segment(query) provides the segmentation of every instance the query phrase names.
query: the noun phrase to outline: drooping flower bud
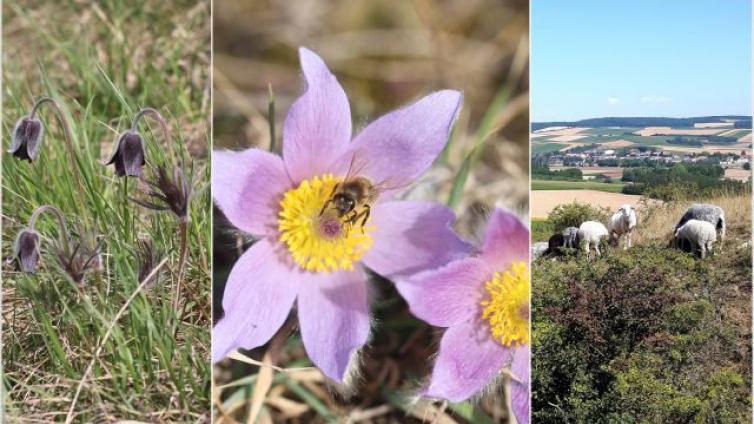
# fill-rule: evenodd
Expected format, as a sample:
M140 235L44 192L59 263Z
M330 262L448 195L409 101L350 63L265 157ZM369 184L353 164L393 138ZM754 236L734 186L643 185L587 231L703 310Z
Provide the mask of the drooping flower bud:
M12 140L11 147L7 152L20 159L25 160L32 161L37 157L43 136L44 131L43 126L40 120L36 118L25 116L18 121L15 126L12 133Z
M137 131L129 130L120 135L112 154L105 165L114 165L116 173L119 177L128 176L141 177L143 174L143 167L146 163L145 159L144 144L142 136Z
M18 235L14 244L14 257L17 261L18 269L27 273L34 273L40 257L40 235L33 230L27 229L23 229Z

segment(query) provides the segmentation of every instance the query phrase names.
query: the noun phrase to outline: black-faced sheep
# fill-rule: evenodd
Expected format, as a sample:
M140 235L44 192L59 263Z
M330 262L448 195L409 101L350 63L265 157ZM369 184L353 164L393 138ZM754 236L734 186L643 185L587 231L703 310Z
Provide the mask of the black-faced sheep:
M627 249L631 247L631 236L635 230L637 223L637 214L634 206L627 204L620 207L611 217L608 222L607 228L610 236L610 244L615 247L619 246L621 237L625 236L626 240L624 244L624 249Z
M715 226L709 222L695 219L689 219L674 232L674 246L685 251L687 245L693 254L699 254L700 258L705 258L708 253L713 254L713 245L717 238L717 234Z
M591 247L594 247L597 256L601 256L600 248L600 244L604 238L608 236L607 228L601 223L596 221L586 221L580 225L578 232L578 237L583 248L586 253L588 259L590 253Z
M724 211L721 207L710 204L694 204L688 208L674 228L674 233L689 220L699 220L708 222L712 224L716 230L720 238L720 246L722 247L725 237L726 223Z

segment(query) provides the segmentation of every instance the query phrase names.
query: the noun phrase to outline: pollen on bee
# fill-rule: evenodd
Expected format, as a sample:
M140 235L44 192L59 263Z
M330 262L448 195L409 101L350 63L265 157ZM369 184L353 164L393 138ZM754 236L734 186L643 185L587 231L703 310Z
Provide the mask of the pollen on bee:
M375 226L366 226L363 231L350 231L350 224L333 210L325 208L326 203L340 180L332 175L325 175L300 182L298 187L292 189L285 193L281 202L278 218L279 239L288 249L293 259L301 268L313 272L330 272L338 270L351 270L369 248L372 242L370 234Z

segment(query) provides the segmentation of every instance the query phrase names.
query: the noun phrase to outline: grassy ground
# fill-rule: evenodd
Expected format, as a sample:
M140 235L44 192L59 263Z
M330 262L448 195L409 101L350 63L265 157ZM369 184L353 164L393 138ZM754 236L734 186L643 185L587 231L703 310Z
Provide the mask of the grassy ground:
M528 3L494 1L437 3L422 1L346 1L320 2L305 10L283 2L241 1L215 1L214 147L239 149L253 146L266 149L270 146L268 123L268 84L272 85L276 98L278 149L282 123L292 101L301 93L302 82L295 48L302 44L318 52L341 82L350 100L355 132L384 113L442 87L463 90L464 104L449 150L411 191L411 197L446 202L452 198L461 219L460 228L475 227L478 207L498 203L515 209L528 205L528 84L517 63L527 64ZM508 414L500 393L472 407L469 403L446 406L410 402L410 396L427 375L442 332L412 317L390 282L375 279L371 342L364 350L363 377L353 398L345 399L333 394L317 369L281 372L230 358L215 366L213 396L217 423L249 422L249 416L258 412L258 423L378 422L383 423L483 423L507 421ZM247 357L285 368L311 367L295 327L295 311L290 318L291 326L268 345L243 354ZM214 312L220 312L224 280L242 249L248 246L223 221L215 220ZM465 162L477 143L483 143L478 160ZM465 168L469 170L465 185L456 183Z
M625 184L621 183L607 183L591 181L569 181L547 180L533 180L531 183L531 190L595 190L616 193L620 193Z
M691 202L672 202L640 209L635 246L628 250L612 249L601 259L586 261L583 255L561 259L539 259L533 263L532 314L534 318L533 395L534 420L538 422L734 422L750 420L751 340L751 199L747 196L722 196L707 200L724 208L729 226L724 247L716 246L717 254L702 261L690 255L667 247L673 226Z
M553 234L552 227L547 220L543 219L539 219L531 218L531 239L532 243L546 241L548 241L549 237Z
M133 4L118 1L48 2L3 2L3 112L4 149L16 119L27 113L33 99L46 94L58 99L71 122L76 159L69 158L57 120L49 109L42 112L47 134L37 162L19 162L4 152L2 176L3 218L3 257L11 258L14 238L36 207L49 203L64 212L69 228L83 228L102 237L104 265L99 283L91 273L80 288L67 280L56 266L49 241L57 234L51 219L42 217L37 228L43 236L41 264L35 275L20 274L10 262L3 265L2 303L5 419L9 422L51 422L69 418L77 422L109 422L125 419L152 422L205 422L209 417L210 213L209 172L206 159L209 136L209 3L143 1ZM147 106L157 108L165 117L173 135L168 148L160 133L142 124L148 148L147 177L152 178L153 165L168 165L193 162L194 183L188 230L188 262L182 288L178 290L178 221L168 212L149 211L128 201L128 197L140 197L135 180L116 179L113 169L99 163L110 154L117 132L125 130L137 109ZM153 288L138 291L137 239L152 239L157 252L158 281ZM81 175L82 186L75 184L75 171Z

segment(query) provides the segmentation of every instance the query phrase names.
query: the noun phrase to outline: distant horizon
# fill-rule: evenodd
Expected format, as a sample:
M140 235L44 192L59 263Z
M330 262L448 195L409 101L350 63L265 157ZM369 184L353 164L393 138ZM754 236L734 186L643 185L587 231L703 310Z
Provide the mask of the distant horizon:
M533 120L529 122L538 124L552 122L567 122L569 123L595 119L609 119L614 118L618 119L631 118L665 119L685 119L704 118L708 117L713 118L725 117L748 118L752 118L752 114L699 114L701 115L679 116L672 116L658 115L654 116L646 115L635 115L637 116L629 115L615 115L593 116L583 118L571 119L561 119Z
M724 2L708 0L639 0L632 2L607 2L596 0L540 0L531 3L531 118L533 122L576 121L595 116L636 117L674 117L714 116L707 111L723 111L722 115L750 116L752 112L752 49L751 45L752 13L750 0L731 0Z

